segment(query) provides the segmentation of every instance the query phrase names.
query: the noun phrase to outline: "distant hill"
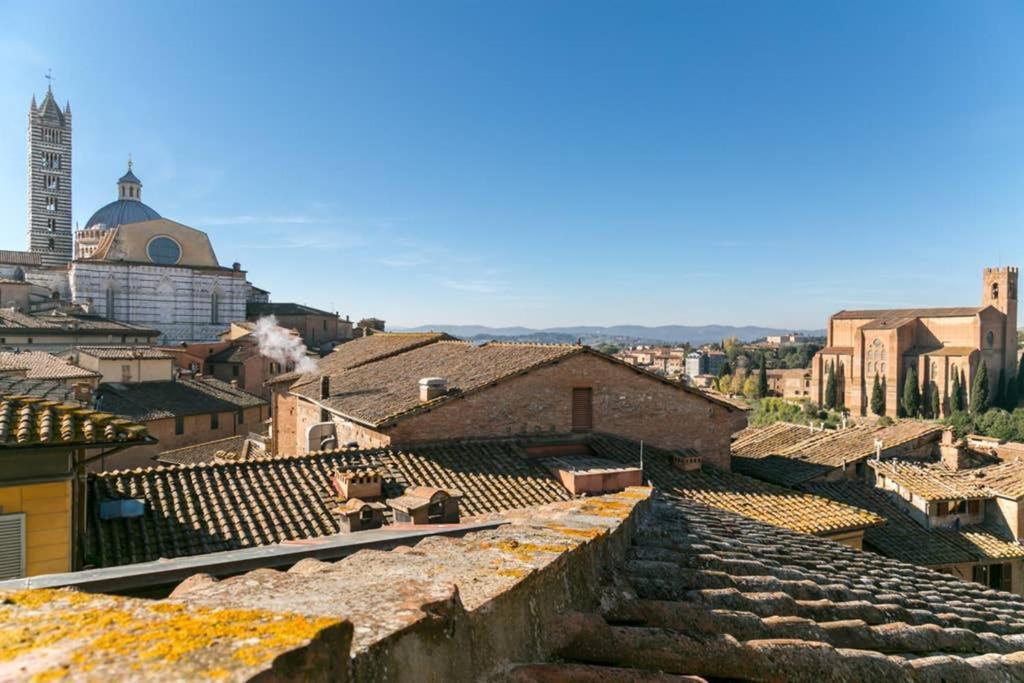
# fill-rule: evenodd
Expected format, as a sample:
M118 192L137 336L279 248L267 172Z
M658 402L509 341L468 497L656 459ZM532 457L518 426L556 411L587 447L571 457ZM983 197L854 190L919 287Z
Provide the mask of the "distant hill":
M396 331L442 331L457 337L479 341L491 339L499 339L556 343L570 343L580 339L587 343L614 341L639 343L650 342L681 343L686 342L695 345L720 341L724 338L734 336L743 341L753 341L766 336L796 332L811 336L825 336L825 330L798 330L752 326L709 325L703 326L668 325L664 326L650 326L630 325L561 327L538 329L522 327L491 327L479 325L424 325L412 328L396 328Z

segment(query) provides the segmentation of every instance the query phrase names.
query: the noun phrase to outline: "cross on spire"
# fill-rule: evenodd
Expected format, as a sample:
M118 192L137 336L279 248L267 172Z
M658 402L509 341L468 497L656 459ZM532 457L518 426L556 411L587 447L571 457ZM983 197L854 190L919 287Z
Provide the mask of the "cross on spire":
M128 158L128 170L131 171L133 162L132 161L132 157L131 153L129 153Z
M52 75L52 69L48 69L44 77L48 82L48 91L52 93L52 81L54 78Z

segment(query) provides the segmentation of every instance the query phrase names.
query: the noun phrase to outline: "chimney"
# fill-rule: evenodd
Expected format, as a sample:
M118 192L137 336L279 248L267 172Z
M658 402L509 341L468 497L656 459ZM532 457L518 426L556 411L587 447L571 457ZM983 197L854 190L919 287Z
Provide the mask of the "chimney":
M231 379L230 381L230 385L235 388L239 387L238 386L238 380L236 379Z
M337 496L344 501L355 498L362 499L376 499L382 496L383 473L378 470L365 469L361 470L335 471L331 478L331 482Z
M447 394L447 380L439 377L431 377L429 378L423 378L419 380L420 402L427 402Z
M702 456L692 453L687 452L685 453L675 453L672 457L672 463L674 467L684 472L701 470L702 464Z
M330 377L326 375L321 377L320 384L320 399L326 399L330 397Z

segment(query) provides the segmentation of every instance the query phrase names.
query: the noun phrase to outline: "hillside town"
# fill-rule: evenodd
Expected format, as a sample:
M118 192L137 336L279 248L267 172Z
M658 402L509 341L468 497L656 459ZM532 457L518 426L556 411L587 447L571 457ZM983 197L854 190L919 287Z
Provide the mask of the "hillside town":
M201 226L184 225L143 202L144 161L109 159L112 198L78 228L72 221L72 110L50 88L28 103L28 219L26 249L0 255L0 680L92 679L637 681L653 680L1021 680L1024 676L1024 387L1018 329L1018 268L995 264L979 273L977 291L948 291L951 306L837 311L824 321L824 338L798 332L716 342L614 346L462 339L443 331L393 331L364 300L355 316L276 297Z

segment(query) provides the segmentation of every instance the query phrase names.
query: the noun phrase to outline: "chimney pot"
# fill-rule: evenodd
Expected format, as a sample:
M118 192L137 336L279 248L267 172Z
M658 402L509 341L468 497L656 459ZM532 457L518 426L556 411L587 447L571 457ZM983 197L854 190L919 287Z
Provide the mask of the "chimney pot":
M446 394L447 392L447 379L438 377L431 377L427 378L423 378L419 380L420 397L420 402L428 402Z

